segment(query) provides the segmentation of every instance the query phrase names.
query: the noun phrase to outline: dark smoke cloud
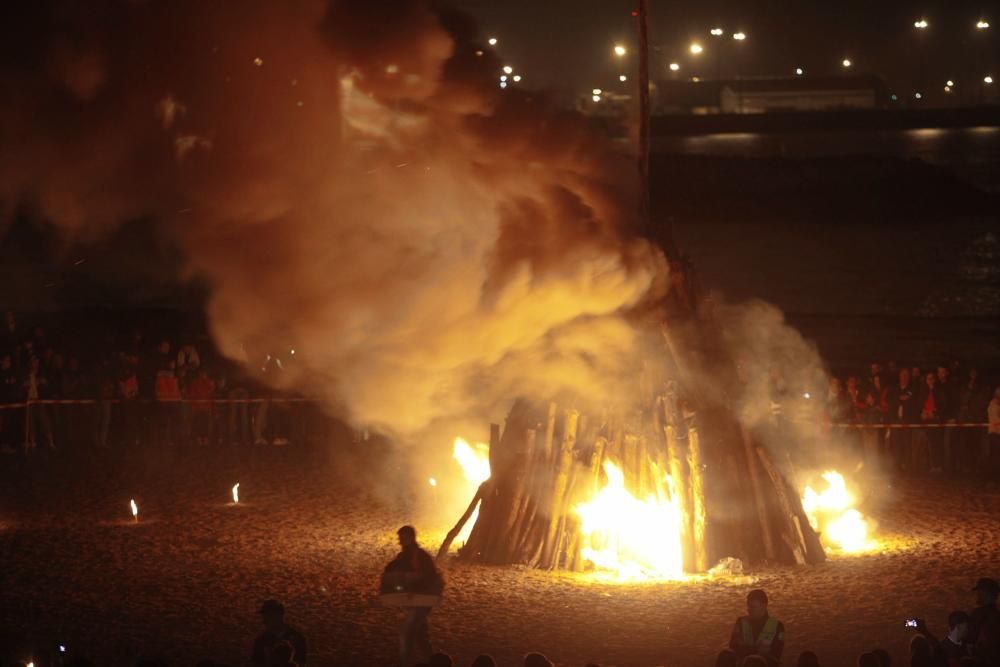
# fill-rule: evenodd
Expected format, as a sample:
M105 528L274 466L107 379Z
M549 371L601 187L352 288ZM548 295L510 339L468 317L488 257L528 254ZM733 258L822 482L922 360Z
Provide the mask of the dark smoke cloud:
M477 51L474 29L462 16L409 1L108 1L78 0L3 8L1 84L13 94L0 110L0 202L6 215L26 209L77 239L97 238L123 221L149 217L184 250L187 274L210 285L209 316L213 333L223 352L256 368L268 354L282 359L284 371L273 381L320 393L350 417L416 439L435 429L499 418L514 397L567 395L627 401L637 389L643 336L622 317L666 273L660 253L634 235L633 164L587 132L579 118L553 112L528 95L494 88L500 63Z

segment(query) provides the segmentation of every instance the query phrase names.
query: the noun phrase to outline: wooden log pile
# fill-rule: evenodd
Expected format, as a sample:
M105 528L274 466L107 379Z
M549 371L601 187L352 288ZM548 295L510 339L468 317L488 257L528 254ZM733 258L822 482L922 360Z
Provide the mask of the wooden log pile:
M661 497L674 503L680 516L679 536L685 572L704 572L725 555L737 557L749 565L764 563L812 564L824 560L824 552L803 511L799 496L788 482L780 464L728 415L719 413L701 430L694 415L679 414L674 400L661 395L646 412L629 415L584 415L571 408L516 401L503 427L492 425L490 448L491 478L481 485L471 503L439 549L438 558L448 553L454 540L479 505L478 520L458 553L461 559L490 564L521 564L537 568L579 571L594 569L596 564L587 556L587 537L581 530L581 516L576 509L608 484L605 465L609 462L622 471L626 490L636 498Z

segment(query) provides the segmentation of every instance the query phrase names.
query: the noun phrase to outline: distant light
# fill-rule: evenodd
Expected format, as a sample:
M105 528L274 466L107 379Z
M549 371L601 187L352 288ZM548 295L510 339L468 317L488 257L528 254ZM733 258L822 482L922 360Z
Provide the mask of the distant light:
M852 61L849 59L845 58L842 62L842 66L845 68L849 68L852 67Z
M979 20L976 24L976 28L980 30L984 30L990 28L990 24L988 21L984 20Z
M627 80L627 76L623 74L619 76L619 81L622 82L626 82Z
M945 85L947 86L945 87L954 87L955 85L953 81L952 80L948 80Z
M949 86L945 86L944 88L944 92L946 93L950 93L952 92L952 88Z
M522 78L521 75L514 75L512 80L514 81L512 82L520 82Z
M700 44L696 42L691 44L689 48L690 52L695 55L699 54L703 52L703 48Z
M602 89L598 88L594 88L591 93L596 96L600 96L602 93Z
M992 84L993 80L992 76L988 75L984 77L983 82L986 84Z
M714 28L709 32L714 36L721 36L724 34L724 30L721 28Z
M513 70L514 69L510 66L504 66L502 71L506 74L512 74Z
M739 41L743 41L745 40L747 36L744 32L737 32L733 34L733 39Z
M507 75L501 75L499 80L502 82L506 82L508 79Z
M291 355L295 355L296 354L296 350L295 349L291 349L290 352Z
M890 96L890 100L893 101L898 101L898 96L895 94L891 94Z
M386 67L386 70L385 70L387 74L393 74L397 73L399 69L398 66L399 65L391 64Z
M597 94L596 94L592 96L592 100L595 102L600 102L601 100L601 96Z
M914 95L915 99L919 100L922 99L922 95L920 92L916 92Z
M253 61L254 65L260 67L263 65L263 59L259 57L255 57Z
M922 30L927 28L929 24L925 19L921 19L914 22L914 27Z
M431 477L430 479L429 477L429 483L431 487L436 487L437 485L437 481L435 478Z
M809 399L811 398L811 394L809 392L805 392L803 395L804 400L805 399Z
M626 55L627 51L623 45L615 45L613 50L615 55L619 57Z
M507 86L508 85L506 81L502 81L498 84L501 89L505 89Z
M796 68L795 70L795 74L799 76L801 76L804 74L804 70L801 68Z
M492 37L488 39L488 44L491 46L496 46L498 42L498 41L496 37Z
M700 77L696 76L692 76L691 79L692 82L699 82L701 81Z
M669 68L670 70L675 72L679 70L680 66L677 62L673 62L669 64Z
M484 55L484 51L482 50L477 50L475 53L477 57L481 57Z

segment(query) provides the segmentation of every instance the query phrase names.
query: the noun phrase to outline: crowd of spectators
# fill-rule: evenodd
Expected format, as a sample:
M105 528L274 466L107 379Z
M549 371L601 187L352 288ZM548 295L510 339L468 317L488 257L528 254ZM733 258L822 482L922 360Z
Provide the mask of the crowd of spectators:
M57 451L61 448L133 446L148 444L207 446L211 444L289 444L293 430L288 405L268 389L267 374L282 372L282 359L266 355L253 375L243 370L251 364L238 365L224 360L203 332L185 335L164 333L168 328L154 324L152 336L136 325L115 328L104 323L78 329L63 322L54 336L43 323L24 324L20 315L7 310L0 328L0 447L4 453L29 453L39 450Z
M781 372L773 372L769 384L772 421L788 420L796 405L809 407L810 417L816 419L820 438L835 439L857 449L865 457L902 470L964 472L996 466L1000 457L1000 385L986 380L976 367L965 367L958 361L933 367L901 366L891 360L886 365L873 361L863 372L830 376L824 380L826 386L813 385L794 392L788 387Z

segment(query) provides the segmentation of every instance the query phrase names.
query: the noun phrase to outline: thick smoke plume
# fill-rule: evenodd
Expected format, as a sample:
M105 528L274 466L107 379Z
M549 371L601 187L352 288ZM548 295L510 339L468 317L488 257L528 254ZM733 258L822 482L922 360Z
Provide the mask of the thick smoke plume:
M596 401L625 400L638 389L641 337L622 315L664 281L665 267L659 252L634 234L632 164L588 133L578 118L554 113L524 93L494 87L500 67L463 17L416 2L132 0L16 3L2 10L2 86L13 94L0 111L0 202L8 214L25 209L79 239L96 238L121 221L148 218L181 245L190 275L208 281L211 331L224 353L254 369L280 359L269 376L273 383L319 393L348 418L414 439L444 425L498 419L516 396L553 397L570 393Z

